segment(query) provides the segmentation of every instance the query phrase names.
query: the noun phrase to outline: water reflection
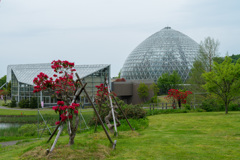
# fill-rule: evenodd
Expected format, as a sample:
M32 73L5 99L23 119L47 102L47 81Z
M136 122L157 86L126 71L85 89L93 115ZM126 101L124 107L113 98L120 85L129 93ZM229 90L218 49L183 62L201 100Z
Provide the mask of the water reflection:
M15 123L0 123L0 129L4 129L14 127L19 128L17 127L21 126L21 124Z

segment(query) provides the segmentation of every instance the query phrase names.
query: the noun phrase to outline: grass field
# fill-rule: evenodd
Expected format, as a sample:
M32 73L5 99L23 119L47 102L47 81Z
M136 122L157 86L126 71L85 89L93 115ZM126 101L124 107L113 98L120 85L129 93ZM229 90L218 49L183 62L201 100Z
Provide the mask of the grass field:
M4 109L0 109L0 115L19 115L17 116L24 115L36 115L38 114L37 109L29 109L23 110L25 109L21 110L14 110ZM40 109L41 114L56 115L56 114L51 108L48 108L44 109ZM88 112L93 110L91 109L86 109L82 110L84 112Z
M206 160L213 159L239 159L240 155L239 149L240 147L240 112L231 112L227 115L222 112L203 112L199 113L171 114L164 114L152 116L149 116L149 127L143 130L131 131L121 131L118 138L114 137L112 138L117 140L117 149L113 151L109 146L109 142L103 132L95 133L92 131L82 133L77 135L74 145L70 147L67 145L68 141L68 137L61 137L57 144L56 148L50 156L46 157L44 153L47 148L50 148L51 144L46 144L46 139L40 140L33 142L27 142L14 146L5 147L0 149L0 159L65 159L113 159L117 160L128 159L137 159L141 160L150 159L175 159L179 160L192 159Z

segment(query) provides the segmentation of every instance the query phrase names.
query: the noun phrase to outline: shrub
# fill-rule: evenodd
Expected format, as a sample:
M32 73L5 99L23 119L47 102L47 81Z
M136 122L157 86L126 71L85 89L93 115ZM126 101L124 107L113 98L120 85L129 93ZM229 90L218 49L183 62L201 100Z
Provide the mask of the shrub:
M25 136L33 136L37 134L37 125L33 124L24 124L26 125L22 125L18 130L19 134Z
M37 97L31 97L29 107L32 108L37 108L38 103L37 102Z
M121 100L117 100L119 105L120 105L123 111L128 119L136 119L145 118L146 116L146 111L139 105L133 105L123 104L125 103ZM100 111L98 107L98 111L102 119L104 120L104 119L108 114L111 109L110 107L105 104L106 105L102 105L102 108L101 106ZM120 109L116 109L116 110L118 113L118 119L125 119ZM97 118L95 114L94 117L90 120L89 124L92 125L94 125Z
M158 103L157 100L157 96L153 96L150 101L152 102L150 103Z
M138 119L145 118L146 116L146 111L139 105L131 105L133 104L129 105L125 104L122 108L123 111L127 117L127 118L132 119ZM124 119L124 117L120 110L118 108L119 118L120 119Z
M23 125L18 129L18 133L22 136L36 136L38 133L38 128L37 124L25 124ZM50 134L48 130L49 129L45 129L44 133L42 134L48 135ZM45 124L39 124L39 129L43 129L45 126ZM40 130L40 134L42 131L43 130Z
M205 99L202 103L200 107L201 108L208 112L215 111L223 111L225 110L224 105L218 104L217 101L218 103L217 99L212 98L208 97L210 98Z
M228 111L239 111L240 109L240 108L239 104L230 104L228 109L230 110Z
M8 104L7 103L3 103L2 106L8 106Z
M23 99L18 103L20 104L18 104L20 108L29 108L29 100L27 99Z
M11 103L10 102L10 107L16 107L17 106L16 102L15 97L13 97Z
M191 106L188 104L183 104L184 108L187 110L191 110Z

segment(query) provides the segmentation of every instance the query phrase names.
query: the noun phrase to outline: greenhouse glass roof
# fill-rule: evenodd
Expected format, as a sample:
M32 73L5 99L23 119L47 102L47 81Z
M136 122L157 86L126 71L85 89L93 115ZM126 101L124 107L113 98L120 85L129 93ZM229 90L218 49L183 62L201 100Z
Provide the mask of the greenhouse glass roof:
M196 42L186 35L178 31L174 30L169 27L166 27L152 35L145 40L140 44L130 53L125 62L122 69L121 73L121 77L126 79L135 80L148 79L156 81L162 74L167 72L171 74L175 70L178 72L184 82L185 82L188 77L189 73L194 61L195 57L199 50L199 46Z
M27 64L13 65L9 65L7 69L7 81L8 83L11 79L11 70L15 74L18 81L24 83L28 84L33 85L33 80L41 71L49 76L51 76L55 73L51 67L51 64L46 64L46 63L44 64ZM84 78L91 74L96 72L109 66L111 65L101 64L97 64L95 65L75 65L76 72L79 74L80 78Z

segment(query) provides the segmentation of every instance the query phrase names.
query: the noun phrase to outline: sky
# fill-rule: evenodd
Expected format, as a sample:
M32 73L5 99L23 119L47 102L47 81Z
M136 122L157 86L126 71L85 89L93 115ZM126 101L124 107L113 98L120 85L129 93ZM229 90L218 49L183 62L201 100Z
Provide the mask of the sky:
M0 0L0 77L7 75L7 66L13 64L51 63L54 60L66 60L73 62L77 65L86 64L111 64L111 76L117 76L127 57L135 47L151 35L168 26L189 36L198 43L209 36L220 41L219 52L220 56L236 54L240 54L240 0L234 0L151 0L60 0Z

